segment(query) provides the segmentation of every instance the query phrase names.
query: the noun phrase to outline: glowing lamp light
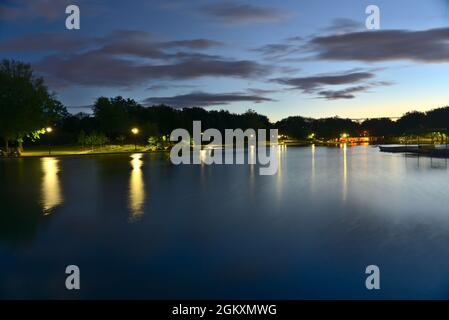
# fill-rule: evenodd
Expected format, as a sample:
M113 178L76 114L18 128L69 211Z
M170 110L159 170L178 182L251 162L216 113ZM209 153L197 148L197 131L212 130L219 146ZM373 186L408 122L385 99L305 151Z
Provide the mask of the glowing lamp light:
M137 136L138 132L139 134L139 129L135 127L131 129L132 134L135 136ZM134 150L137 151L137 141L135 141L134 144L135 147ZM137 140L136 138L133 140Z
M46 129L45 127L45 132L47 133L51 133L53 130L53 128L51 127L47 127ZM51 154L51 146L50 141L48 141L48 152L50 156ZM49 140L51 139L47 139Z

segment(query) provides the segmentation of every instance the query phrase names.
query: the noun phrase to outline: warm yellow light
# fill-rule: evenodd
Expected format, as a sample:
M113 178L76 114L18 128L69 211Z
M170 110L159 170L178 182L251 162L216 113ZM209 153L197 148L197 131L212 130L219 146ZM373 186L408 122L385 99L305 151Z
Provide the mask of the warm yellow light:
M60 182L59 179L59 160L55 158L46 158L41 158L41 164L43 176L41 187L42 198L41 203L42 201L44 215L50 214L54 208L63 203L64 200L62 195Z
M131 132L136 135L137 134L139 133L139 129L137 128L132 128Z
M51 133L53 131L52 127L48 127L44 130L46 130L46 132Z
M343 138L347 138L350 136L346 133L344 133L340 136Z
M129 207L131 214L131 220L134 221L139 219L143 214L143 209L145 202L145 188L143 175L142 168L143 162L141 154L134 154L130 157L132 158L131 163L132 168L129 186Z

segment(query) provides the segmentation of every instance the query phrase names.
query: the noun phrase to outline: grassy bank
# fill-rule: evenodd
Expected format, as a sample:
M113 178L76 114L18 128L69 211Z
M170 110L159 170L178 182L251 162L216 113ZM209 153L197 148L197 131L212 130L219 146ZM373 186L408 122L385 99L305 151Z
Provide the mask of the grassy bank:
M128 153L141 152L145 152L150 151L148 146L137 146L137 148L133 145L108 145L103 147L89 148L84 148L80 146L55 146L50 148L43 146L34 146L26 147L21 155L23 157L39 157L52 155L53 156L81 155L98 154Z

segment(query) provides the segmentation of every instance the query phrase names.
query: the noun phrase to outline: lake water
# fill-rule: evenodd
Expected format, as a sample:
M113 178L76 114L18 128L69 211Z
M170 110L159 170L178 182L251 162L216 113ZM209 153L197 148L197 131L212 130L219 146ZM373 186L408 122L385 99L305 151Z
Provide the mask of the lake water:
M356 298L367 299L390 298L449 298L449 172L446 160L381 153L372 146L342 147L288 147L279 149L280 168L275 176L259 176L257 165L172 165L166 154L123 155L5 159L0 159L0 298L160 298L185 299L208 298L237 299L269 299ZM81 291L68 291L65 287L65 267L74 264L81 270ZM381 290L365 289L365 267L372 264L380 266Z

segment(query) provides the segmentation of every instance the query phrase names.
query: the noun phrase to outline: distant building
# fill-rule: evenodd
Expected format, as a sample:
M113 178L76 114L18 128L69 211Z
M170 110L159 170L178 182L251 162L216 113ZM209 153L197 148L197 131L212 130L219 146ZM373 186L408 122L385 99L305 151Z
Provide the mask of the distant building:
M341 143L368 143L377 140L375 137L351 137L347 136L345 137L341 137L335 140L338 142Z

